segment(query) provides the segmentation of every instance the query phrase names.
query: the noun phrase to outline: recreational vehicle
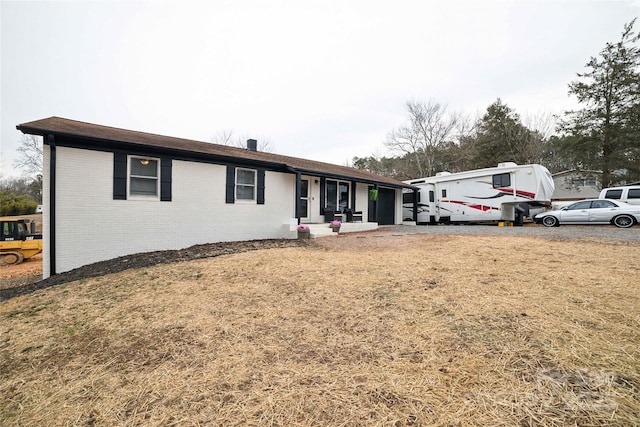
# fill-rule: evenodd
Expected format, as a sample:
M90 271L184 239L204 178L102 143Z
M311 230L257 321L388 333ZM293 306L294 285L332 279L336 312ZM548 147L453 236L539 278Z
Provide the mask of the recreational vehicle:
M413 186L414 190L408 189L403 190L403 220L414 221L419 224L490 222L506 221L522 225L523 218L538 213L530 211L549 206L554 189L554 183L550 173L544 166L537 164L521 165L511 162L504 162L496 167L466 171L458 173L441 172L432 177L409 180L404 182Z

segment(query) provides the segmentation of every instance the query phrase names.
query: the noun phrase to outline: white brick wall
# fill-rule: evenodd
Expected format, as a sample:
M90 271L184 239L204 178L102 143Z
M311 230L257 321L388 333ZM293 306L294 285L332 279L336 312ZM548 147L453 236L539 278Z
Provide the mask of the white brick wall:
M184 248L197 244L230 241L293 237L286 225L294 214L294 175L271 172L267 172L265 178L265 204L237 201L233 204L225 203L226 166L173 160L172 173L172 202L162 202L155 200L113 200L113 154L62 147L57 147L56 224L56 272L60 273L88 264L129 254L159 250ZM48 239L49 224L46 210L42 227L45 234L44 277L50 274ZM45 176L48 176L49 147L45 146ZM49 204L49 192L45 185L44 199L45 209Z

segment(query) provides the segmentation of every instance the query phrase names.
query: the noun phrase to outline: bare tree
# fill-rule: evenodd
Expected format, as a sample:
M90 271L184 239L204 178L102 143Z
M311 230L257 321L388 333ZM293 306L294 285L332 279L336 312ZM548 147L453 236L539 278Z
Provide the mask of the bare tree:
M24 135L20 141L20 145L16 150L20 155L13 163L14 167L21 169L29 175L34 176L42 175L43 171L43 143L41 137L33 135Z
M217 134L210 138L210 142L221 145L225 145L240 148L247 148L247 139L256 139L258 142L258 151L272 153L274 152L271 141L267 138L255 138L245 135L234 135L234 131L223 129L218 132Z
M552 113L546 112L540 112L535 114L528 114L522 117L522 124L530 130L538 133L545 140L547 140L553 136L557 125L558 117Z
M435 173L436 156L437 150L450 140L460 119L459 113L448 114L446 106L430 101L426 103L415 101L409 101L405 104L408 115L408 123L390 132L385 144L390 150L408 155L414 158L420 176L429 176Z

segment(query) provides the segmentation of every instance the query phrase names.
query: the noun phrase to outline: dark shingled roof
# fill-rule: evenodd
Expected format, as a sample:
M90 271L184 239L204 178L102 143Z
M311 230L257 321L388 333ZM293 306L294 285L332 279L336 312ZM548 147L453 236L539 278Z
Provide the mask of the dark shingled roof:
M412 187L399 181L354 168L299 158L264 152L256 152L245 149L222 145L179 138L129 130L77 121L58 117L51 117L18 125L17 129L24 133L43 136L47 134L51 134L76 138L84 138L102 143L121 142L140 147L150 147L186 153L196 157L200 155L208 157L215 157L226 160L236 159L255 162L262 162L272 165L281 165L283 169L298 171L302 173L344 178L394 187Z

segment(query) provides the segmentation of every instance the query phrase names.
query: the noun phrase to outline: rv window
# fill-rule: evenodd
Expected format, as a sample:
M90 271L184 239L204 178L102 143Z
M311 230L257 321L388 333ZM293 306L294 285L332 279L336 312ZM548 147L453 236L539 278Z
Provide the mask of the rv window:
M640 188L638 189L629 189L627 199L636 199L640 198Z
M622 194L622 189L618 189L614 190L608 190L605 195L605 198L612 199L620 199Z
M433 203L435 200L435 194L433 190L430 190L429 193L429 201Z
M446 189L442 189L442 197L445 198L447 197L447 191Z
M502 173L504 174L499 174L493 175L493 187L496 188L504 187L508 187L511 185L510 180L510 173Z

